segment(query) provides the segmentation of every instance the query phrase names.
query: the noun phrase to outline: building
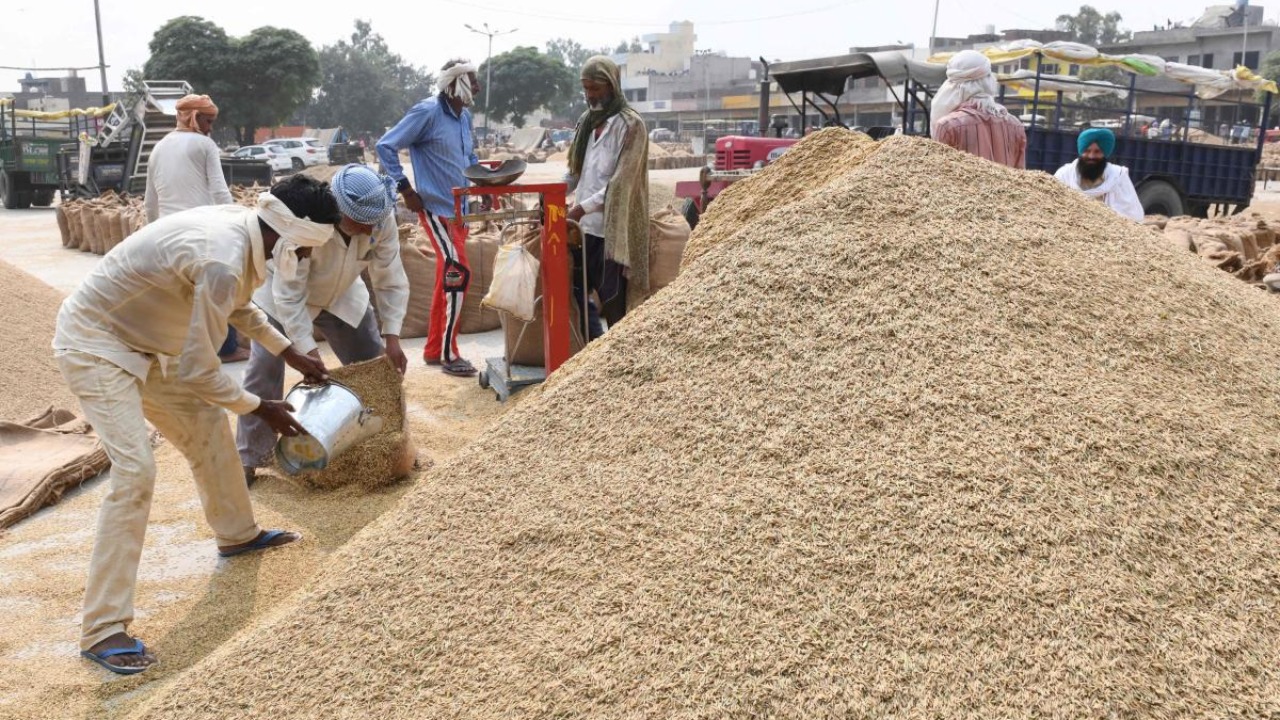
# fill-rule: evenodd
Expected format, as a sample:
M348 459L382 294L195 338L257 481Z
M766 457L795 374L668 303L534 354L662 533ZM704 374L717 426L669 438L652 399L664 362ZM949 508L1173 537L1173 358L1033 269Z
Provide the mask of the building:
M96 107L102 105L102 93L97 91L91 92L86 89L85 79L72 71L69 75L61 77L35 77L29 72L19 81L20 91L15 93L0 93L2 95L14 98L16 108L46 112L54 112L77 108ZM111 92L112 100L120 99L120 94Z

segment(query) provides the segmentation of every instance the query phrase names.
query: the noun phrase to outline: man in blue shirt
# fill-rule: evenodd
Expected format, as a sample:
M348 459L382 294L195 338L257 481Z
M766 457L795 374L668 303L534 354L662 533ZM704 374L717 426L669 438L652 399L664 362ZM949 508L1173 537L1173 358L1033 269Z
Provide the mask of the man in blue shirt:
M440 365L444 373L457 376L470 376L477 372L474 366L459 355L456 339L465 292L469 284L470 273L465 254L466 225L455 219L452 189L467 185L463 170L479 161L475 153L470 108L480 90L475 67L465 60L455 58L444 65L438 84L438 95L419 102L377 142L376 150L385 172L395 181L408 209L417 213L436 253L436 275L424 361L431 365ZM409 149L414 185L405 177L398 152Z

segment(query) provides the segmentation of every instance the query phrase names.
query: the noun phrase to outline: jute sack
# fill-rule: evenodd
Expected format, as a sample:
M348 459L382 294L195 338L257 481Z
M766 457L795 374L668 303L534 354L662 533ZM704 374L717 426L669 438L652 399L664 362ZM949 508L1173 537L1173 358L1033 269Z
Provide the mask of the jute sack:
M78 250L80 246L82 235L82 231L80 225L80 216L82 205L79 201L72 201L62 206L63 208L68 230L68 237L65 246L70 249Z
M651 291L655 292L674 281L679 273L681 258L691 230L685 218L669 205L657 211L650 219L649 232L650 238L649 253L650 283Z
M500 313L502 326L504 333L504 355L508 363L540 367L544 365L544 349L543 318L544 300L540 300L536 305L533 319L526 323L505 313ZM570 315L572 319L570 335L570 349L571 355L580 351L584 345L584 339L580 328L581 322L578 307L570 287ZM540 260L540 242L526 242L525 247ZM544 295L540 272L536 288L536 296L540 298ZM534 227L533 232L539 232Z
M426 337L428 329L431 303L435 280L435 259L433 254L429 255L421 249L411 239L400 241L400 255L410 286L410 296L401 334L403 338Z
M69 247L71 236L65 206L60 203L55 210L55 215L58 226L63 247Z
M96 238L97 232L95 224L95 212L97 208L94 204L87 204L82 207L80 215L81 237L79 249L84 252L97 252L95 249L97 242Z
M481 300L488 292L492 282L497 252L500 242L496 231L491 230L486 232L471 232L466 243L466 255L471 274L469 286L465 295L459 323L459 333L464 334L484 332L499 328L501 324L498 312L481 304Z

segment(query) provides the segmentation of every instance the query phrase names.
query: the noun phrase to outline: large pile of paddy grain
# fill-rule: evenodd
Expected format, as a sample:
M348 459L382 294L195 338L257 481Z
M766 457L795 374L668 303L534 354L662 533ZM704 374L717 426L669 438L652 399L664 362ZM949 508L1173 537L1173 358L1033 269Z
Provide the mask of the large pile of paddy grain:
M80 413L79 405L63 379L54 359L51 346L57 314L63 298L61 294L41 281L8 263L0 261L0 307L5 311L0 327L0 421L19 422L32 418L51 406Z
M764 214L690 263L673 283L573 360L466 450L426 475L401 502L332 557L328 569L272 621L230 641L155 697L141 717L535 717L648 718L791 717L1261 717L1280 709L1280 480L1280 403L1257 403L1280 387L1280 313L1268 297L1041 174L1013 171L923 140L892 137L861 164L800 201Z
M750 177L731 184L711 202L690 239L685 251L685 264L690 263L710 248L727 240L741 230L751 228L757 219L786 205L803 200L823 190L828 184L856 167L877 146L866 134L841 128L827 128L810 135L792 147L776 161Z

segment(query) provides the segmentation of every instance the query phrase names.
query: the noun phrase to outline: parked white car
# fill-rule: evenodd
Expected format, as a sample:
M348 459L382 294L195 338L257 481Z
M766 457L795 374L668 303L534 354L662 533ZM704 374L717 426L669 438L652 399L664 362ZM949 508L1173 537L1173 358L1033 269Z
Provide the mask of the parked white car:
M325 165L329 164L328 149L319 140L312 138L289 138L268 140L261 144L271 149L275 152L289 156L292 169L297 170L317 165Z
M276 172L286 171L292 169L291 157L288 155L263 145L253 145L238 148L231 156L235 158L246 158L262 160L266 160Z

